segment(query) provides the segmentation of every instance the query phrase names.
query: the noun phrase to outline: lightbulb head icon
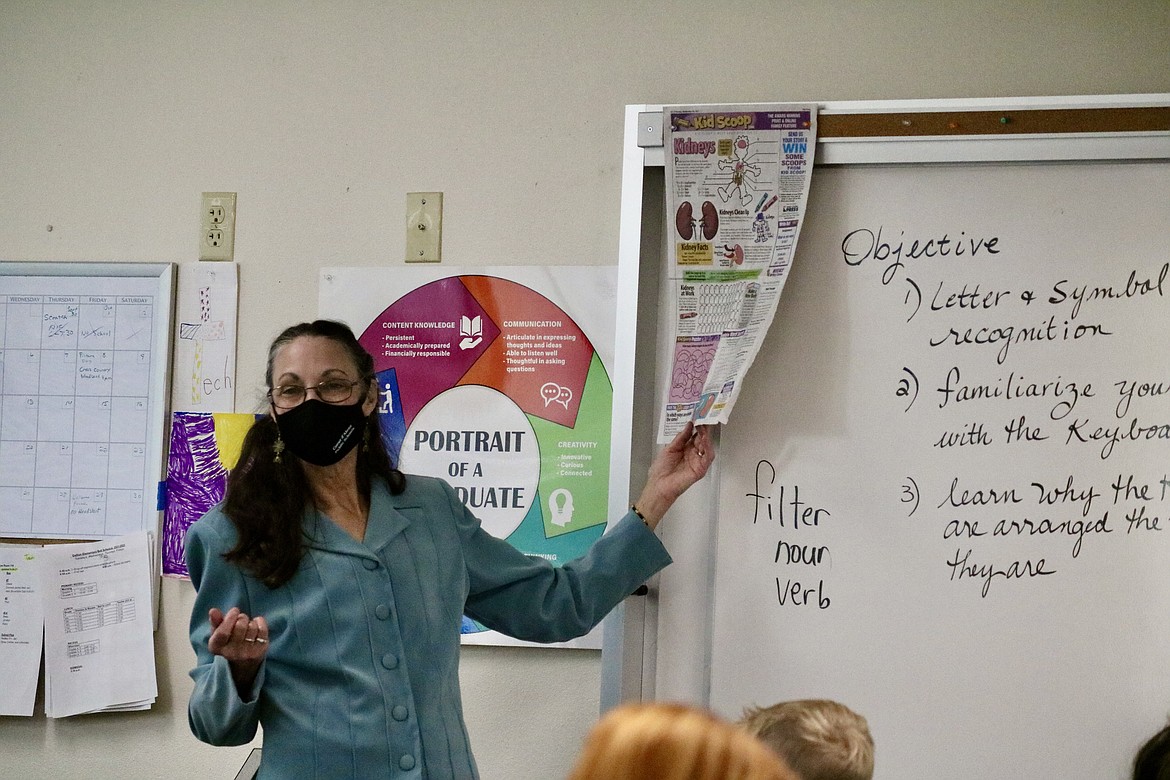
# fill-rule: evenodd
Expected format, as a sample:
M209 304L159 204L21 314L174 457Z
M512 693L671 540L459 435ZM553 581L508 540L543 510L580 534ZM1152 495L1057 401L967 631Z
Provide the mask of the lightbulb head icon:
M550 493L548 503L552 523L563 528L572 521L573 509L573 498L570 490L559 488Z

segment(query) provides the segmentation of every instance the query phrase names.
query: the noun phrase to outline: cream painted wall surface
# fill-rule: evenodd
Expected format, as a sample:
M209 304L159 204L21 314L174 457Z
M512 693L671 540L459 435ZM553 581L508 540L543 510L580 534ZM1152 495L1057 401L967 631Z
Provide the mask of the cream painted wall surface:
M232 2L1 0L0 25L0 260L195 262L200 192L238 192L236 259L241 266L237 411L252 411L260 401L265 344L284 326L315 313L317 269L327 265L383 265L403 262L406 191L444 191L443 257L447 264L608 264L616 261L624 104L885 99L1170 92L1170 4L1164 0L976 0L960 3L919 0L724 2L365 2ZM25 778L232 778L248 750L202 746L187 732L189 583L168 581L162 585L157 651L161 697L152 712L46 721L43 717L0 719L0 755L9 776ZM600 659L593 651L467 648L462 669L467 717L483 775L488 779L562 778L597 711Z

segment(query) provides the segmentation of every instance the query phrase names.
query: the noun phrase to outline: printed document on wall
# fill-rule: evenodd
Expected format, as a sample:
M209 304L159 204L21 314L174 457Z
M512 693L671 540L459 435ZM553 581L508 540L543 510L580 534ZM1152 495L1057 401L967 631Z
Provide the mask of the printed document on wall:
M0 686L0 716L32 716L39 674L43 633L43 611L39 589L39 547L28 545L0 545L0 669L4 670L4 684Z
M791 264L804 217L816 143L816 105L743 105L682 107L665 109L666 202L670 283L674 293L674 337L664 406L660 415L659 439L665 443L691 420L703 423L725 423L773 318Z
M40 550L45 617L46 716L55 718L94 712L148 709L157 695L153 639L151 592L150 535L144 531L95 543L46 546Z

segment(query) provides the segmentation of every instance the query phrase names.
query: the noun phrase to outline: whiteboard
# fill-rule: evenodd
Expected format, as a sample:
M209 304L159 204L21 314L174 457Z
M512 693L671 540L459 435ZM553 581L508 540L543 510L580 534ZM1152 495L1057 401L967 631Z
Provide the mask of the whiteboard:
M142 530L158 532L158 486L163 474L174 279L172 264L92 263L0 263L0 536L13 538L100 539Z
M1137 746L1170 712L1170 480L1170 254L1170 165L1160 162L996 166L891 166L828 168L816 172L804 236L776 322L721 443L710 689L712 706L733 718L748 704L809 697L840 699L867 716L878 748L878 778L1003 777L1122 778Z
M602 674L602 708L630 698L689 699L736 718L745 706L801 696L837 697L868 716L877 742L877 779L1017 777L1126 778L1133 752L1170 714L1170 648L1161 631L1167 609L1167 506L1160 496L1170 442L1158 437L1170 417L1166 396L1145 394L1117 417L1118 380L1170 383L1164 340L1170 280L1163 280L1170 192L1170 95L821 103L822 116L876 113L887 126L902 128L930 115L942 134L899 137L822 137L797 258L774 324L728 425L719 432L719 456L711 474L679 500L659 530L676 562L653 581L646 599L628 600L619 626L607 632ZM634 415L652 413L667 349L671 301L656 285L665 265L660 106L627 106L619 264L639 269L621 289L639 314ZM937 388L955 366L967 384L1005 385L1013 372L1034 380L1091 383L1070 419L1050 420L1052 397L939 403ZM1076 110L1100 114L1115 106L1156 106L1161 118L1142 130L1080 131ZM921 242L882 284L889 258L845 264L842 243L854 231L850 252L880 227L886 244ZM1134 478L1130 493L1097 495L1083 518L1074 499L1038 507L1039 482L1057 496L1069 477L1102 493L1118 476ZM1101 439L1064 444L1070 422L1085 417L1081 433L1127 425L1137 416L1155 438L1119 441L1104 459ZM1001 362L995 344L946 344L948 333L1010 325L1036 337L1011 344ZM1150 287L1142 295L1085 301L1072 318L1071 284L1125 287L1131 269ZM993 533L997 520L1014 516L1019 529L1042 508L1055 520L1037 533ZM998 117L1030 109L1037 124L1014 138L997 134ZM1089 532L1073 554L1072 523L1098 521L1107 510L1109 533ZM1022 415L1032 441L1004 442L1004 425ZM1124 516L1144 504L1145 526L1126 535ZM949 126L969 127L983 111L983 135L947 134ZM968 490L966 506L948 508L943 501L956 477L956 501ZM803 517L818 524L791 527L796 487ZM635 457L648 460L657 446L634 437ZM954 256L959 238L976 241L980 252ZM980 565L999 566L984 596ZM993 492L1020 500L1005 506L989 503ZM1044 132L1049 108L1064 115ZM932 447L949 431L952 447ZM945 232L949 256L938 251Z

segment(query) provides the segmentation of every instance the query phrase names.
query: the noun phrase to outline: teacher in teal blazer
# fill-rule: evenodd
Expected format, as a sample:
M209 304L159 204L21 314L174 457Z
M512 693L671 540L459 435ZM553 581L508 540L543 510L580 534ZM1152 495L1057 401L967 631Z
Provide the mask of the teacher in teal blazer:
M321 320L287 328L270 346L267 369L271 414L249 430L223 502L190 527L186 542L187 565L197 593L189 634L197 657L188 719L195 737L215 745L245 745L263 726L264 748L259 778L478 778L463 717L458 676L461 621L464 614L515 638L542 642L563 641L589 632L618 602L671 560L652 530L677 497L706 473L715 456L708 428L686 429L655 458L645 487L633 508L581 558L557 568L487 534L444 481L397 472L384 448L374 409L378 398L373 361L345 324Z

